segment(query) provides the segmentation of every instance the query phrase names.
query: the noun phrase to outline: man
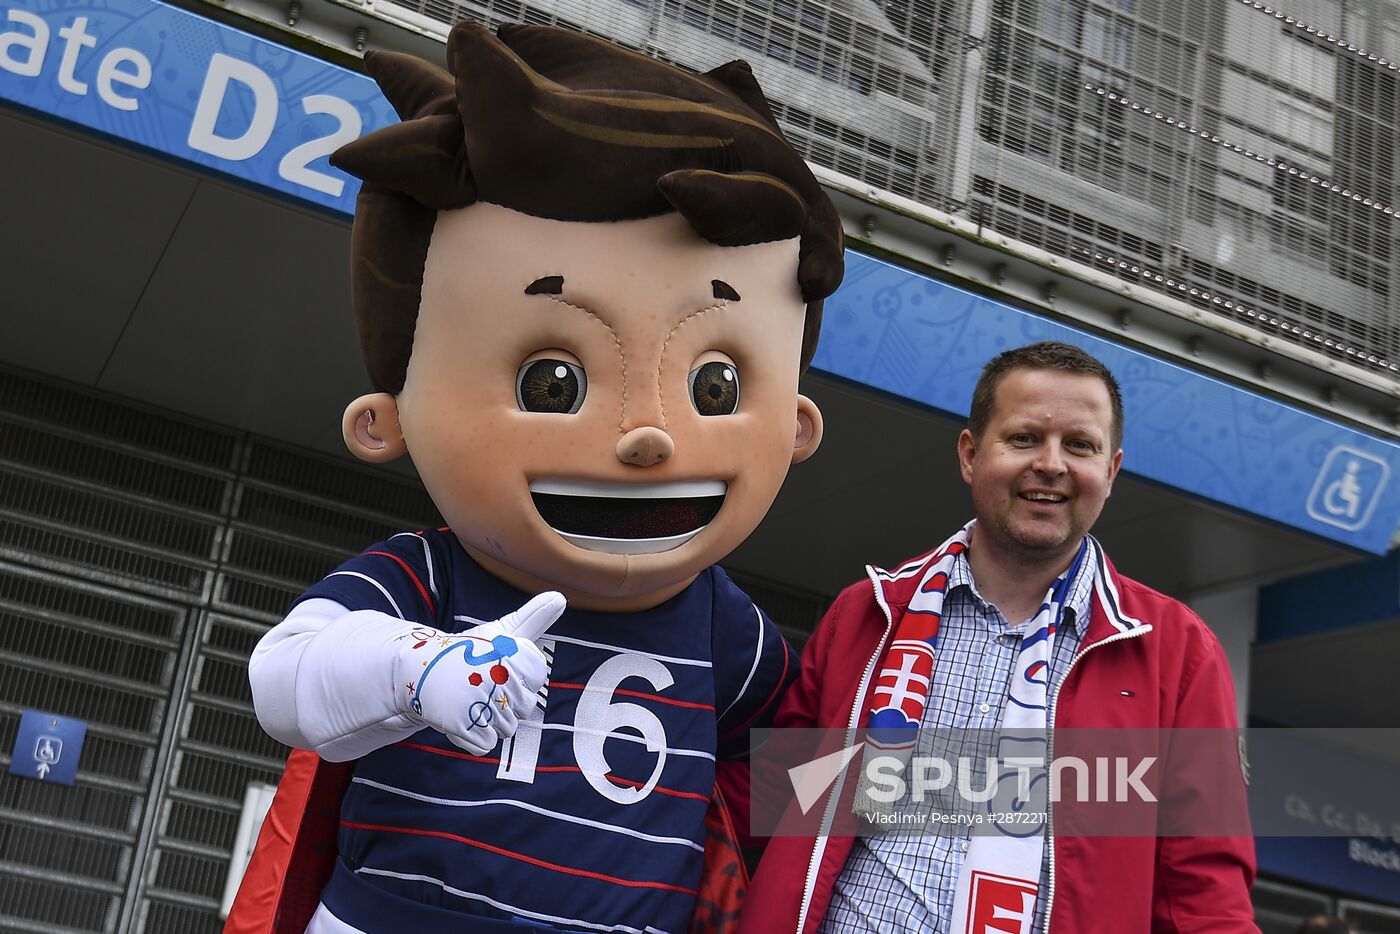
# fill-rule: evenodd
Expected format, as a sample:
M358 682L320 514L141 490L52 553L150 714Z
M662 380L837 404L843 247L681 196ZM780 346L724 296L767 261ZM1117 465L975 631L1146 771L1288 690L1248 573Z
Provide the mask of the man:
M779 708L778 727L870 727L896 737L920 730L1081 727L1235 727L1235 702L1226 658L1210 630L1184 606L1118 574L1089 532L1107 500L1122 462L1123 408L1117 382L1097 360L1071 345L1045 342L1004 352L987 365L976 387L968 426L956 446L962 477L970 488L976 519L933 552L889 572L869 569L870 578L841 593L806 648L800 677ZM931 831L860 836L775 837L764 856L745 904L742 931L850 932L1133 934L1140 932L1255 932L1248 894L1254 871L1252 841L1244 837L1048 836L1041 826L1028 837ZM824 801L826 829L837 811L849 814L854 785L841 773ZM1243 786L1237 770L1224 785Z
M400 534L367 550L311 588L255 648L249 673L258 719L274 738L311 753L317 779L345 761L343 800L272 812L260 845L227 930L384 934L452 932L685 930L706 907L700 888L717 777L746 754L748 729L769 722L796 663L775 627L715 564L748 535L767 511L790 466L815 451L822 432L817 407L798 393L798 376L814 351L822 300L841 280L841 229L834 210L798 154L782 139L748 66L734 62L699 77L574 32L540 27L502 27L498 37L465 22L448 39L449 73L404 55L369 55L366 65L404 120L339 150L335 164L364 179L354 226L356 317L374 392L352 402L343 419L344 440L358 458L381 463L408 453L449 528ZM306 818L325 820L328 834L292 837L284 828ZM339 849L328 882L304 866ZM293 800L300 785L284 778L278 800Z

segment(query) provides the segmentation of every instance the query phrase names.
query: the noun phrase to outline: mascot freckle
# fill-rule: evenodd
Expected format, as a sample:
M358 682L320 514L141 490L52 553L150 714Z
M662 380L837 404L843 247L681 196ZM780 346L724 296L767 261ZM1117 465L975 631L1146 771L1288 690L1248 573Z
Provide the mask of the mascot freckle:
M446 934L553 930L634 933L726 930L745 882L732 827L745 824L748 730L767 725L798 662L772 622L715 566L758 525L792 465L814 453L823 434L819 410L797 387L817 342L821 305L843 275L842 235L837 214L802 160L783 138L748 65L736 61L697 76L586 36L555 28L458 24L447 43L448 73L409 56L371 52L365 64L402 119L337 151L333 163L363 180L352 235L356 323L374 392L350 403L343 420L345 442L359 459L382 463L408 453L448 528L400 534L371 547L310 588L256 647L249 669L258 719L270 735L295 748L229 922L227 934Z

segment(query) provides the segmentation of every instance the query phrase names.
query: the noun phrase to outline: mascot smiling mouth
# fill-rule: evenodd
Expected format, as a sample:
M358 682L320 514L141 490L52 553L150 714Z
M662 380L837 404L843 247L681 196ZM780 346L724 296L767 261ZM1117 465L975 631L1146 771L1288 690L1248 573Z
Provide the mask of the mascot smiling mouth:
M560 537L581 548L608 553L634 555L661 553L675 548L690 540L714 519L724 502L727 486L723 481L689 481L653 484L627 484L580 480L541 479L529 483L534 505L542 518Z

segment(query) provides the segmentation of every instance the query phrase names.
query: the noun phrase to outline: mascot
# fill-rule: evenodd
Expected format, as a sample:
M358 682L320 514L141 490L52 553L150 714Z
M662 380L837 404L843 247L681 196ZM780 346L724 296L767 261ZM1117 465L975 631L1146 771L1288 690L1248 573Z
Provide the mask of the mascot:
M343 420L345 442L358 458L381 463L408 453L448 526L398 535L363 552L311 588L257 646L249 668L257 714L268 733L295 748L226 929L229 934L444 934L448 932L677 932L726 928L744 884L728 805L744 807L745 763L748 730L768 723L797 662L773 624L716 566L763 518L791 465L811 455L822 438L820 412L797 388L816 345L822 300L838 286L843 264L840 221L805 164L782 137L748 65L737 61L698 76L582 35L554 28L456 26L447 44L448 73L406 55L368 54L365 64L403 121L341 148L332 161L364 181L353 229L354 314L374 392L351 403Z

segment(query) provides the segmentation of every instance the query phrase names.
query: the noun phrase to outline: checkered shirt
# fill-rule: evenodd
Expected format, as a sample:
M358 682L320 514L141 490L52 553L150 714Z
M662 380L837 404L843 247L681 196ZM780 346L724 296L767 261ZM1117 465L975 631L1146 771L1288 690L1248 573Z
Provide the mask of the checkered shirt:
M897 934L948 934L956 886L969 846L970 829L950 824L942 834L926 828L910 833L897 832L877 833L858 838L834 887L831 901L819 934ZM928 703L920 726L921 730L995 731L1001 724L1014 664L1027 624L1013 625L978 593L965 553L958 555L951 573L939 633ZM1086 560L1072 582L1062 625L1055 637L1050 668L1050 697L1057 691L1088 626L1094 569ZM1048 851L1043 863L1032 931L1043 931L1048 887ZM987 755L986 751L963 750L968 755Z

